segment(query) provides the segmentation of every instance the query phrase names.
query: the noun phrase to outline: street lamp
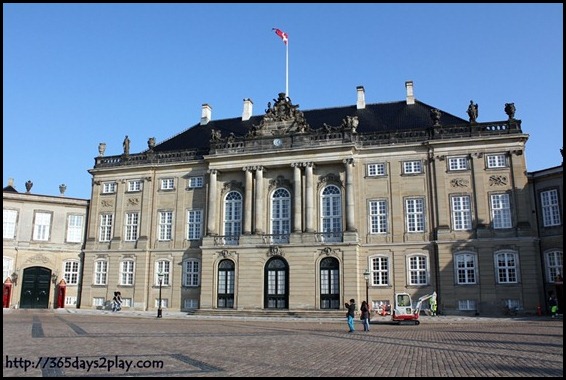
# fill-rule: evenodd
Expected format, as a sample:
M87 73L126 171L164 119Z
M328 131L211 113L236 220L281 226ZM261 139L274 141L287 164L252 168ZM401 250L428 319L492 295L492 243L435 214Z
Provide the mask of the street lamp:
M156 275L158 276L159 286L159 298L158 303L157 318L161 318L162 316L162 286L164 274L161 272L160 272Z
M366 295L365 299L369 306L368 294L369 282L370 277L370 273L367 267L363 274L366 282Z

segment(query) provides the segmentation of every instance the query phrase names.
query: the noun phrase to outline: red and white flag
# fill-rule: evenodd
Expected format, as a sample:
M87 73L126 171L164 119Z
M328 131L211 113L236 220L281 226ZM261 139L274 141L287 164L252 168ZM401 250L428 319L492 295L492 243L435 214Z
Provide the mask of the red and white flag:
M284 32L277 28L272 28L278 36L282 39L285 44L287 44L288 40L288 34Z

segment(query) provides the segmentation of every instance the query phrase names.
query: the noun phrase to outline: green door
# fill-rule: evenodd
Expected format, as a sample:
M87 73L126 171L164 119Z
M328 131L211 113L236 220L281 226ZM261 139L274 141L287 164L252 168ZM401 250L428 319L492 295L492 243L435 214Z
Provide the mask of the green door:
M41 267L31 267L25 269L23 273L22 290L20 302L20 308L48 308L51 280L51 270Z

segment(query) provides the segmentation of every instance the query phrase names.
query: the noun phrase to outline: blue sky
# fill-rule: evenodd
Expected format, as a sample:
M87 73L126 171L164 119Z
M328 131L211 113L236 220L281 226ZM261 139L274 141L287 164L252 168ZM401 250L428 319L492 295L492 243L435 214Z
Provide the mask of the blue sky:
M131 154L146 150L148 137L156 137L157 144L200 122L202 103L212 106L212 119L241 117L244 97L253 99L253 115L263 114L269 102L285 91L285 44L271 29L278 28L289 34L289 97L302 110L353 105L356 101L356 86L364 86L367 104L405 100L405 81L413 80L415 99L465 119L470 99L479 105L478 122L506 120L504 103L515 102L517 119L521 119L523 132L529 134L526 152L528 172L560 165L563 136L563 4L538 4L180 4L3 4L3 187L13 177L17 191L24 192L27 179L33 182L32 194L59 195L59 184L67 184L66 196L89 199L91 195L91 177L87 170L92 169L100 141L107 144L106 155L120 155L125 134L131 139Z

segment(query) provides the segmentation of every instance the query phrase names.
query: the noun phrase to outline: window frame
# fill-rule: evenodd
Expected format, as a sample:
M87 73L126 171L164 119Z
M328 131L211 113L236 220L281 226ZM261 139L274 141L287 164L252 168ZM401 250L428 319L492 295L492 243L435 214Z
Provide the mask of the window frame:
M102 185L102 194L113 194L117 192L117 182L115 181L111 181L113 182L104 182Z
M80 260L66 260L62 262L63 272L63 277L67 285L78 285L79 281L80 273Z
M496 154L487 154L486 157L486 168L489 169L498 169L505 168L508 166L507 157L505 153L500 153Z
M456 252L454 255L454 267L455 283L458 285L476 285L478 282L478 262L477 255L475 252L463 251L461 252ZM472 267L465 265L471 262ZM464 263L464 266L460 266L460 263ZM474 277L471 280L470 277Z
M429 255L422 253L413 253L406 256L407 272L407 284L410 286L426 286L430 284L430 270ZM413 268L413 263L417 264L417 266ZM425 264L423 269L422 264Z
M368 201L368 219L369 227L368 225L369 234L374 235L382 235L388 233L388 221L389 217L388 212L388 204L386 199L372 199Z
M494 253L494 270L496 278L496 283L499 285L512 285L520 283L520 275L519 256L518 252L510 250L504 250L502 251L498 251ZM510 259L508 258L512 258L512 264ZM505 265L501 265L502 261ZM503 260L499 259L503 257Z
M200 287L201 271L201 264L200 260L191 258L183 260L183 287Z
M561 213L559 193L557 189L546 189L540 191L539 195L539 199L541 207L541 216L542 226L546 228L559 226L562 225L561 217Z
M32 239L34 241L49 241L51 236L50 232L51 232L52 221L53 217L53 213L49 211L40 211L38 210L34 212L33 230Z
M373 163L367 164L367 176L370 177L382 177L387 175L387 167L386 163L380 162L376 162L378 163Z
M202 240L203 223L203 219L204 213L202 209L188 209L186 213L187 218L186 227L186 239L189 241L198 240Z
M19 213L19 210L13 209L7 209L5 208L3 212L3 239L8 239L12 240L16 238L17 225ZM11 219L13 215L13 220Z

